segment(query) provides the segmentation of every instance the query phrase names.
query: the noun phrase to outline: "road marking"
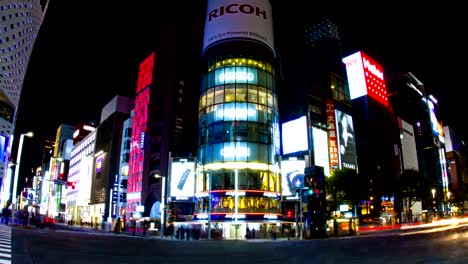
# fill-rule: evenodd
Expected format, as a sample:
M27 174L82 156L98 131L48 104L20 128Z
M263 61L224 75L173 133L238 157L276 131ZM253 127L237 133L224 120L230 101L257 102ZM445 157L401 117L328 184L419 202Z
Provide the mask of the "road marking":
M0 224L0 264L11 264L12 260L11 247L11 227L6 225Z

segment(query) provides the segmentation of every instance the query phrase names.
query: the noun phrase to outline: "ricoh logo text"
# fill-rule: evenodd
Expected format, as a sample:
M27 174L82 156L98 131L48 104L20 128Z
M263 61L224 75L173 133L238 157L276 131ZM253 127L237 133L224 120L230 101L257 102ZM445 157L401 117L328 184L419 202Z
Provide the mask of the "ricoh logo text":
M258 8L260 7L255 7L248 4L231 4L226 6L222 6L209 12L208 19L208 21L212 21L214 19L222 16L228 14L234 14L238 13L249 14L253 14L266 20L267 16L267 12L265 10Z

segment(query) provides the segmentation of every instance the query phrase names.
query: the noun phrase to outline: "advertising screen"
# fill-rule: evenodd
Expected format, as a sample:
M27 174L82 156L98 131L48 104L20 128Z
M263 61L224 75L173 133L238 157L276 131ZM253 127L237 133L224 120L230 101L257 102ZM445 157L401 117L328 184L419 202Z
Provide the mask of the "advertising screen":
M309 149L307 127L307 120L305 116L299 118L282 124L282 141L283 155L300 151L304 151Z
M419 172L417 153L415 139L413 126L410 124L399 118L400 132L401 144L402 148L403 164L404 169L413 169Z
M5 152L6 154L6 150L7 144L6 146L7 140L6 136L0 135L0 161L5 162L6 162L6 157Z
M343 58L343 63L346 65L346 69L349 85L350 96L351 100L366 95L371 97L387 107L388 105L388 97L382 67L365 54L360 51Z
M336 124L338 136L338 149L340 160L340 169L345 168L356 169L357 165L356 152L356 146L354 129L352 120L351 116L339 110L336 110Z
M313 126L312 131L314 146L314 155L315 165L323 167L325 176L329 176L330 174L330 165L328 153L328 136L326 131L315 127L314 128Z
M208 47L220 42L233 39L240 40L244 39L249 40L253 40L261 42L267 45L274 53L273 30L272 13L271 6L268 0L209 0L208 2L205 25L204 34L203 51L205 51Z
M194 192L195 162L184 159L173 159L171 164L170 183L170 196L178 199L178 197L183 200L187 200L187 197L194 197Z
M283 160L281 163L281 167L282 189L282 196L295 196L297 190L303 187L304 179L304 169L306 165L305 160Z

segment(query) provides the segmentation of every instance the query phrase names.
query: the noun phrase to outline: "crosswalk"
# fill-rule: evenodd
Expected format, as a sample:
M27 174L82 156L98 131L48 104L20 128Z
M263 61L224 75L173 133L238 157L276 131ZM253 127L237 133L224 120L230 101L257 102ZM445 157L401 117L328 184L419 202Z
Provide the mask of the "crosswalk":
M12 255L11 254L11 227L3 224L0 224L0 264L11 264Z

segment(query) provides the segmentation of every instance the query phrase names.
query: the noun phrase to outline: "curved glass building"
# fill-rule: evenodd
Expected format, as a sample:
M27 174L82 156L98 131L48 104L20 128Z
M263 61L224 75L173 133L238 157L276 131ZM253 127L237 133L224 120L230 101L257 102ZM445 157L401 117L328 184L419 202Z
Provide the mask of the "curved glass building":
M206 221L211 236L218 236L228 239L241 239L252 234L252 230L259 232L271 232L276 226L276 222L281 219L281 183L278 163L279 143L278 107L276 91L275 55L273 47L273 32L271 20L271 8L268 0L255 1L209 1L205 29L203 57L204 68L199 101L199 132L198 171L195 185L195 220Z
M8 162L11 150L18 106L25 76L31 53L38 33L43 20L47 1L33 0L2 0L0 3L0 194L0 199L3 207L11 195L10 190L11 180L11 175L6 174L8 170ZM44 8L40 5L42 1Z

